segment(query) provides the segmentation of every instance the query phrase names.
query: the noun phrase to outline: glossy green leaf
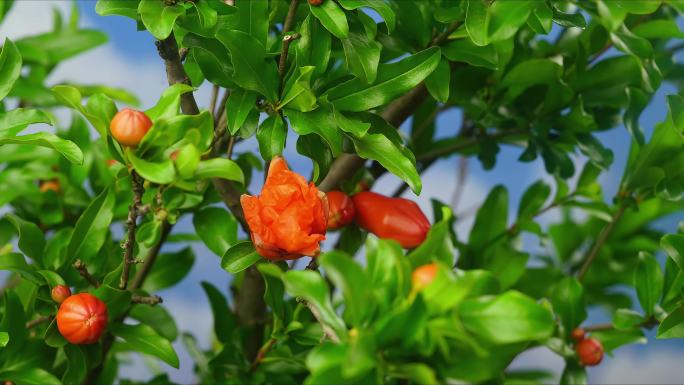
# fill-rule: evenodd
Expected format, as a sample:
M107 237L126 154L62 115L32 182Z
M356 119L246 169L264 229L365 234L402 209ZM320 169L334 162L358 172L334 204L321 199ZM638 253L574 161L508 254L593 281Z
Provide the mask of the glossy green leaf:
M241 242L234 245L228 249L222 257L221 264L222 268L232 274L235 274L245 270L257 262L262 258L258 253L251 242L247 241L248 242Z
M552 313L542 305L538 304L535 300L515 291L509 291L499 296L465 300L461 304L457 311L466 329L478 337L495 344L507 344L520 342L544 340L552 335L554 328L554 321Z
M285 147L285 143L287 135L286 127L281 116L276 114L268 117L259 127L256 135L259 146L259 150L261 155L264 160L270 160L277 156L281 155Z
M83 163L84 159L83 153L79 147L71 141L63 139L53 134L45 132L36 133L18 136L11 136L5 137L0 134L0 146L7 144L25 144L39 146L53 149L59 153L72 163L79 165Z
M157 357L171 366L175 368L179 368L179 360L177 355L170 342L166 339L162 337L152 328L144 324L132 325L114 323L109 326L110 332L115 336L123 339L126 343L139 352Z
M340 111L365 111L385 104L416 86L434 71L439 63L441 54L439 48L432 47L394 63L379 65L377 78L373 84L369 85L359 79L353 79L336 86L327 91L328 98Z
M109 234L109 230L113 217L113 212L115 204L115 195L112 189L107 188L93 200L80 217L77 222L68 244L67 249L68 261L72 262L77 259L87 262L97 254L103 245Z
M44 234L37 225L13 214L8 214L5 218L12 224L18 236L18 245L20 250L28 257L38 262L42 261L43 253L46 243Z
M254 92L248 91L239 88L232 91L225 104L228 124L228 131L234 136L245 122L250 112L254 110L256 101L258 95Z
M336 2L332 1L324 1L318 6L309 3L312 16L313 14L329 32L339 39L343 39L348 38L349 28L346 16L344 12Z
M162 40L168 37L171 33L177 18L185 14L185 9L181 4L167 5L163 2L155 0L140 0L138 8L138 12L143 23L150 33L158 40Z
M390 172L396 175L406 182L415 193L419 194L422 188L422 182L416 168L414 160L406 156L402 149L385 136L381 134L373 134L369 133L362 137L354 137L352 138L357 154L364 159L372 159L377 161Z
M639 260L635 271L634 282L637 292L637 296L641 305L647 316L652 315L656 304L658 304L662 293L664 281L662 271L658 262L654 256L648 253L643 252L639 254Z
M214 325L213 329L219 341L226 343L230 341L232 336L235 332L236 320L223 294L214 286L207 282L200 282L209 300L212 309Z
M684 338L684 305L680 305L670 312L667 316L661 323L658 328L657 333L657 339Z
M18 384L34 385L55 384L63 384L60 380L46 370L39 368L23 368L25 369L11 370L0 370L0 376L8 381L14 382Z
M493 45L483 46L478 46L468 39L451 40L444 45L442 49L445 57L452 61L459 62L464 62L476 66L494 70L498 69L498 55L496 50Z
M338 156L342 152L343 138L343 133L339 130L332 111L322 106L321 108L305 113L294 110L285 110L285 113L289 119L293 130L300 135L305 135L314 133L320 136L328 145L334 156Z
M331 52L331 35L320 23L315 17L308 15L302 24L299 30L300 38L295 41L296 62L300 66L314 66L314 76L319 76L325 73L327 68Z
M388 35L394 31L396 24L396 16L394 11L384 0L340 0L339 3L345 10L354 10L360 8L370 8L377 12L383 19L387 28Z
M288 80L285 86L282 99L278 104L277 109L287 106L288 108L297 110L303 112L311 111L317 107L317 99L311 88L311 78L315 67L311 66L307 66L305 67L299 67L295 73Z
M353 326L360 326L369 313L373 312L375 303L373 298L365 286L367 279L365 271L354 261L346 254L339 252L333 251L324 254L318 258L319 264L325 271L328 278L333 282L336 287L341 289L345 300L345 316Z
M138 321L151 327L164 338L170 341L175 341L178 336L178 330L173 316L162 305L151 306L143 304L137 304L132 307L129 316Z
M155 123L158 119L167 118L175 117L178 113L181 95L193 91L192 87L186 84L181 83L177 83L165 89L155 106L145 111L146 115Z
M19 133L31 124L42 123L51 125L55 125L55 120L52 115L44 111L36 109L30 109L18 108L0 114L0 137L5 136L12 136Z
M170 184L176 179L176 171L172 160L168 159L158 162L152 162L139 158L129 149L127 149L127 157L136 172L144 179L157 184Z
M260 93L271 101L277 100L278 76L276 67L274 62L266 59L266 51L263 45L255 38L241 31L231 30L223 30L218 32L216 38L231 52L231 58L234 69L234 74L233 81L245 89L256 91Z
M237 14L238 22L236 28L237 29L250 35L260 42L264 46L266 47L269 23L268 12L269 5L267 1L238 0L235 4L237 8Z
M15 44L10 39L6 38L0 54L0 100L4 99L7 94L12 90L14 84L21 74L22 62L22 58L20 53Z
M442 59L434 72L429 75L425 80L425 85L432 96L438 101L443 103L447 102L449 95L449 90L451 79L451 70L448 60ZM444 55L447 56L446 51L444 51Z
M196 170L195 177L200 178L222 178L240 183L244 183L244 175L238 164L231 160L223 158L212 158L214 159L205 160L200 162Z
M209 249L218 256L222 257L229 248L237 242L237 229L238 225L234 216L224 209L219 207L207 207L197 212L193 216L193 222L195 230L198 235Z
M676 263L680 270L684 271L684 235L676 234L667 234L661 238L660 245L670 258Z
M587 317L586 304L584 294L584 289L581 283L575 277L566 277L553 287L551 294L551 301L553 305L555 313L559 316L563 325L566 336L570 335L573 329L581 324Z
M345 61L352 74L364 82L368 84L374 83L377 77L378 67L380 60L380 54L382 47L380 43L370 38L362 30L354 30L349 33L347 38L341 40L345 56Z
M95 7L95 11L101 16L116 15L125 16L135 20L138 18L138 8L139 0L98 0Z
M346 328L344 323L341 318L337 315L330 300L329 290L325 281L317 272L309 271L297 271L291 270L283 274L283 281L287 292L291 295L297 297L301 297L315 307L320 314L320 320L337 333L337 337L342 338L346 337Z
M107 36L104 32L92 29L75 29L65 28L61 30L27 37L16 41L17 48L21 51L24 61L37 63L48 66L55 65L61 62L97 47L107 42Z
M147 292L155 292L159 290L171 287L177 284L185 278L192 268L195 261L195 255L191 248L186 247L176 252L160 254L155 264L151 270L147 278L143 287Z

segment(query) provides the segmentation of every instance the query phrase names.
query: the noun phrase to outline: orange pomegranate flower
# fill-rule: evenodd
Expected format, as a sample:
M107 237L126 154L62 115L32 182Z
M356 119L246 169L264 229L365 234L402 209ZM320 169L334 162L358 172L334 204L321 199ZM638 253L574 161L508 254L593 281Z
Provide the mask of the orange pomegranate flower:
M328 207L326 195L317 189L313 183L307 183L305 178L289 169L284 159L280 157L276 157L271 161L266 180L260 196L241 195L241 203L250 232L251 238L258 253L269 260L295 259L304 256L317 256L320 251L320 242L325 239Z

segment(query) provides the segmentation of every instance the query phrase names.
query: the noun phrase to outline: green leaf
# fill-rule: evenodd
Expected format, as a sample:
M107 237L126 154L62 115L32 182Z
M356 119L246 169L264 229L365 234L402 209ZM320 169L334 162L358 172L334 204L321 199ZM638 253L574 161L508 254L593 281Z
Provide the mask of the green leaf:
M133 305L133 306L129 314L130 317L140 322L149 326L162 336L170 341L175 341L178 336L178 330L174 318L164 307L159 305L153 306L142 304Z
M492 189L485 201L478 211L475 221L470 233L468 242L469 248L474 253L478 253L482 251L492 242L498 237L505 233L507 228L508 206L508 191L504 186L498 185Z
M521 199L518 209L518 218L533 218L544 206L551 194L551 187L542 180L540 180L529 186L524 193Z
M180 177L184 179L190 179L194 175L200 161L201 154L195 145L190 143L180 148L174 163Z
M257 252L252 243L248 241L244 242L241 242L234 245L226 251L221 260L221 267L233 275L245 270L257 262L262 258Z
M378 75L376 81L370 86L359 79L353 79L336 86L327 91L328 98L340 111L365 111L385 104L415 87L436 69L440 61L441 53L439 47L432 47L394 63L378 65Z
M336 313L331 303L328 286L323 278L319 273L311 271L297 271L291 270L283 274L283 280L286 290L290 295L303 298L320 313L320 320L335 331L338 337L342 339L346 338L347 332L345 324Z
M5 97L12 89L16 80L20 77L22 65L22 58L20 53L15 44L10 39L6 38L0 54L0 100L4 99Z
M680 305L667 315L667 316L660 324L658 328L656 338L659 339L684 338L684 305Z
M231 160L223 158L215 158L199 162L196 170L195 177L200 178L222 178L240 183L244 183L244 175L241 169L237 163Z
M643 315L633 310L629 309L616 309L613 319L613 324L616 329L625 330L632 329L641 325L645 320Z
M146 180L155 183L164 185L172 183L176 177L176 171L172 160L166 159L160 162L151 162L137 157L129 147L126 151L128 159L137 173Z
M317 107L317 99L311 88L311 78L315 67L311 66L307 66L303 67L299 67L288 80L285 86L282 100L277 104L276 110L286 106L289 108L304 112L311 111Z
M665 39L676 38L680 39L684 38L684 32L682 32L674 19L657 19L644 22L633 28L632 31L635 35L647 39Z
M5 218L10 222L16 231L19 237L18 244L20 250L27 256L35 261L40 263L42 260L44 248L46 243L44 234L37 225L32 222L27 221L13 214L8 214Z
M464 62L476 66L494 70L498 70L499 59L498 54L493 45L483 46L478 46L468 39L460 39L450 41L443 46L442 50L445 57L452 61L459 62Z
M0 347L5 347L8 343L10 339L9 334L6 332L0 332Z
M107 136L109 129L108 124L99 116L92 113L82 106L82 96L79 90L74 87L70 86L59 85L52 88L52 91L58 102L81 113L93 126L103 138Z
M328 145L334 156L338 156L342 152L343 142L343 134L338 128L332 110L322 106L321 108L305 113L288 109L284 111L290 121L292 129L299 135L305 135L314 133L320 136Z
M101 31L92 29L76 29L66 28L59 31L46 33L27 37L17 41L17 47L21 52L25 62L32 62L47 66L53 66L65 60L76 56L101 45L107 42L107 35Z
M312 159L313 163L313 170L312 181L315 183L319 183L327 174L333 160L333 153L320 136L313 134L308 135L300 135L297 140L296 147L298 153Z
M343 39L348 38L349 28L346 16L343 10L333 1L323 1L321 5L317 6L310 4L309 5L311 12L329 32L339 39Z
M270 101L276 101L277 97L278 79L278 75L275 63L271 60L267 60L267 52L263 45L255 38L241 31L231 30L222 30L217 33L216 37L231 53L231 58L234 69L234 74L233 81L245 89L256 91L260 93Z
M58 152L71 162L71 163L79 165L83 164L84 156L80 148L72 142L61 138L53 134L45 132L38 132L38 133L16 136L5 137L0 134L0 146L6 144L26 144L39 146L53 149Z
M261 155L264 160L270 160L277 156L281 155L285 146L287 131L281 115L275 114L265 119L259 127L256 135L259 146L259 150Z
M578 12L573 14L563 12L558 9L554 6L552 6L553 14L553 22L563 27L569 28L574 27L578 28L585 29L587 25L586 21L582 13Z
M641 251L635 272L634 280L634 284L637 292L637 296L642 307L647 316L652 315L656 304L658 304L662 293L664 282L663 274L656 258L652 255Z
M369 133L362 137L351 137L357 154L364 159L372 159L377 161L389 171L404 180L416 194L420 194L422 187L422 182L416 168L415 161L407 156L398 146L384 135Z
M62 383L66 385L75 384L81 384L87 373L87 369L86 356L81 347L77 345L68 344L64 346L64 351L67 361L67 368L62 379Z
M560 383L562 385L583 385L587 384L587 374L586 370L584 366L580 366L575 359L566 359L566 365L563 372L561 376Z
M661 238L660 245L670 258L676 263L680 270L684 271L684 235L678 234L667 234Z
M107 187L102 193L93 200L80 217L77 222L68 244L67 249L68 262L70 263L77 259L87 262L97 254L103 245L109 234L109 227L113 218L113 212L115 204L115 192Z
M315 66L314 75L317 76L323 75L326 71L331 53L331 35L320 23L315 17L308 15L299 29L300 37L295 43L296 60L297 66Z
M556 285L552 290L550 297L555 313L559 316L564 327L565 335L569 336L573 329L581 324L587 317L586 304L584 294L584 289L581 283L575 277L566 277Z
M23 368L25 369L11 370L0 370L0 376L7 381L10 381L19 384L33 385L56 384L63 384L60 380L50 373L40 368Z
M231 339L235 331L236 321L235 317L229 307L226 299L221 292L208 282L200 282L209 300L213 314L214 326L214 331L218 340L224 343L228 343Z
M147 292L153 292L174 286L185 278L192 268L195 260L195 255L191 248L187 247L177 252L160 254L157 261L151 270L147 278L143 287Z
M492 3L488 3L480 0L467 0L467 8L465 24L468 33L471 39L476 45L485 46L493 42L505 40L513 36L518 30L527 20L530 13L538 4L536 1L526 0L513 2L497 1Z
M371 123L358 119L353 115L348 116L337 110L333 106L333 114L338 127L343 131L347 133L351 134L356 137L361 137L365 136L368 131L371 127Z
M236 134L240 128L245 122L250 112L254 110L256 101L258 95L254 92L244 90L238 87L237 89L233 90L227 100L225 105L228 124L228 129L232 136Z
M178 17L185 14L185 9L181 4L167 5L164 2L155 0L140 0L138 9L142 22L147 29L156 39L161 40L165 39L171 34L174 25Z
M425 80L425 85L432 96L438 101L442 103L447 103L449 96L449 90L451 78L451 70L448 60L442 59L434 72L429 75ZM446 57L446 50L444 53Z
M507 344L531 341L540 341L550 337L554 329L554 320L551 312L531 298L515 291L509 291L501 295L493 297L484 297L477 299L465 299L458 308L458 313L465 327L476 336L494 344Z
M396 18L395 13L389 5L382 0L338 0L339 4L346 10L354 10L360 8L370 8L374 10L384 19L388 34L391 34L394 30L396 26Z
M108 315L111 319L115 319L125 314L131 303L131 292L112 287L106 282L93 291L92 294L99 298L107 305Z
M117 15L128 17L137 21L138 15L137 7L138 9L139 0L98 0L95 7L95 12L102 16Z
M264 301L272 310L274 315L282 327L282 322L284 322L286 315L286 307L283 300L284 294L284 286L282 280L282 270L275 264L262 263L257 265L258 270L262 274L266 288L264 295Z
M236 29L244 32L250 35L260 42L263 46L267 46L267 39L269 23L268 10L269 6L268 1L239 0L236 4L238 21Z
M34 109L17 108L0 114L0 137L5 136L12 136L19 133L31 124L40 123L55 125L55 120L53 116L45 111Z
M325 271L326 275L333 283L337 288L341 289L345 300L345 317L352 326L361 326L366 317L374 311L375 303L374 299L366 286L368 279L364 270L349 256L341 252L332 251L322 255L318 259L320 265Z
M165 89L160 98L155 106L145 111L146 115L154 122L163 118L170 118L175 117L178 113L181 95L193 91L193 87L183 83L177 83Z
M230 55L223 45L217 39L203 37L195 34L190 33L184 36L183 45L191 49L191 54L206 79L215 84L227 88L236 88L232 79L234 71Z
M342 44L346 60L346 63L351 73L359 79L368 84L375 82L377 75L378 67L380 60L380 53L382 49L382 45L378 42L368 37L364 31L360 30L354 30L348 34L348 38L342 39Z
M131 325L116 323L112 323L109 328L110 332L115 336L121 338L136 351L144 354L148 354L159 358L174 368L179 368L179 360L177 355L170 342L166 339L160 336L155 330L145 324Z
M237 233L238 225L235 217L226 210L219 207L207 207L197 212L193 216L193 223L196 232L208 248L218 256L222 257L230 247L237 242Z
M17 273L23 278L37 285L43 285L44 281L41 277L35 274L32 266L28 265L23 255L19 253L8 253L6 254L0 255L0 270L12 271Z

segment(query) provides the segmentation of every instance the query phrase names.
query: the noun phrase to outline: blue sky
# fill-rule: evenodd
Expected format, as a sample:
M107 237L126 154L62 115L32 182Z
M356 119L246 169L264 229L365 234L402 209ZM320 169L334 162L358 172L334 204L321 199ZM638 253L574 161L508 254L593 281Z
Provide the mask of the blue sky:
M101 17L94 12L95 1L83 1L78 3L82 16L81 25L104 30L110 37L109 44L61 65L51 77L51 81L76 80L82 83L102 83L114 86L122 86L136 93L141 99L143 109L153 105L161 91L167 86L163 66L157 54L153 38L146 32L137 32L135 22L122 16ZM684 342L678 340L656 341L650 332L648 345L620 348L600 366L589 370L591 383L676 383L684 380L684 369L677 358L684 354ZM199 285L199 281L209 281L226 293L230 279L229 275L220 268L219 259L202 245L195 244L197 260L189 276L177 287L161 292L167 307L177 318L180 330L194 332L202 348L210 347L212 321L208 303ZM518 163L521 148L502 147L495 170L485 171L475 158L469 162L467 185L457 213L470 214L484 199L487 192L496 184L503 184L509 189L511 203L511 212L515 212L519 200L526 187L538 179L547 178L541 161ZM0 30L0 37L17 38L50 29L52 6L67 11L71 4L66 1L18 1ZM439 162L424 175L424 192L416 200L429 213L429 198L434 197L449 202L454 189L457 166L457 156ZM629 136L624 128L620 127L597 135L601 141L610 145L615 153L615 163L601 179L607 197L611 197L616 190L627 155ZM563 361L546 350L538 349L519 358L514 365L518 367L548 368L559 374L563 366ZM666 84L640 119L649 133L655 123L663 120L667 111L665 96L677 90ZM173 380L183 383L192 381L192 362L180 343L175 343L181 357L181 369L177 371L162 364L158 367L169 372ZM448 135L454 132L460 124L460 112L453 110L440 115L437 126L438 135ZM311 169L310 161L294 152L294 140L289 140L285 155L295 170L307 176ZM135 358L135 364L124 368L122 376L132 378L147 378L151 376L150 369ZM375 189L380 192L391 193L399 183L396 177L388 176L381 179ZM466 236L472 222L472 216L464 215L457 228L460 237ZM207 105L211 90L205 85L196 94L200 105ZM177 227L182 231L192 231L191 219L185 217ZM677 217L661 222L663 229L675 230ZM599 311L592 312L591 323L604 321L606 316ZM254 141L237 147L237 151L255 150ZM558 217L557 213L552 212L541 218L546 224ZM255 184L251 191L259 191Z

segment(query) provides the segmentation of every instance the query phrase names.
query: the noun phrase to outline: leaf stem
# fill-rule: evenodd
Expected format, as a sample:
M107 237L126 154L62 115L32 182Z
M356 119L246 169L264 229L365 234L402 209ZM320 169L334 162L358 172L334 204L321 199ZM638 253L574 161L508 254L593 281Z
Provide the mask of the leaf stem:
M284 35L282 39L282 47L280 55L278 67L279 79L279 84L278 95L281 95L283 90L284 79L286 71L287 58L289 50L290 43L300 36L297 34L287 34L292 28L296 15L297 8L300 0L292 0L289 6L285 21L284 22L282 31Z
M131 265L135 263L134 253L136 241L136 236L137 220L138 214L142 205L142 196L144 192L143 181L136 171L132 170L130 175L133 194L133 199L132 203L129 207L128 215L126 223L127 230L127 238L122 244L122 248L124 249L123 258L123 266L119 285L119 289L124 290L127 288L130 272Z
M79 259L78 259L74 261L72 265L87 282L94 287L97 288L100 286L100 283L89 273L85 264Z
M135 304L139 304L156 305L160 303L163 303L163 299L160 297L156 295L147 296L143 296L135 294L133 294L131 300L131 302Z
M623 215L627 207L625 203L621 203L616 211L613 215L611 221L605 225L587 256L576 277L581 281L583 281L590 267L596 258L600 250L605 243L612 232L616 224Z

